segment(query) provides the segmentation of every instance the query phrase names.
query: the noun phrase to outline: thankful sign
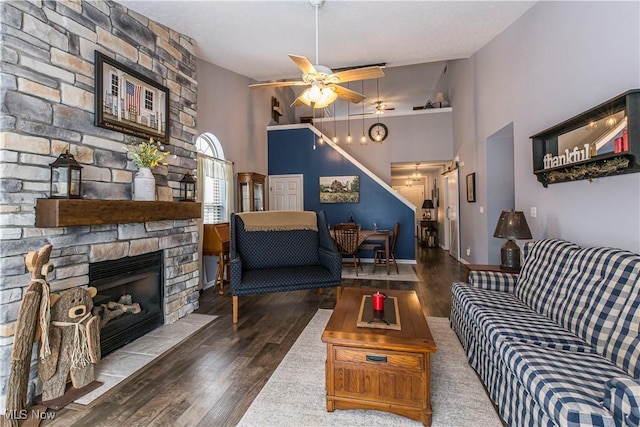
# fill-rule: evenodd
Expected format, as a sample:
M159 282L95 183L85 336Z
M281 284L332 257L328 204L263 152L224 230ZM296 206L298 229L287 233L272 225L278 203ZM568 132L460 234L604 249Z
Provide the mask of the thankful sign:
M579 149L577 146L572 149L574 150L565 149L563 154L560 154L555 156L549 153L544 156L543 161L544 170L545 169L561 166L578 162L588 160L590 159L590 150L589 144L584 144L582 149Z

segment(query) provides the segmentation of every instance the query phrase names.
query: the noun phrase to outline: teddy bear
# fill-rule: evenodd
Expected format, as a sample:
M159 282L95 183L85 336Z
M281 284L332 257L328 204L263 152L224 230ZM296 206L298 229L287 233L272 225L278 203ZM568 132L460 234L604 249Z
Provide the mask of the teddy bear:
M46 347L38 361L39 376L43 383L42 401L48 401L64 395L69 375L74 388L84 387L94 380L94 365L100 361L100 333L99 318L92 315L93 299L97 292L95 287L84 288L78 287L56 294L50 294L50 323L48 329L47 340L42 340L41 345Z

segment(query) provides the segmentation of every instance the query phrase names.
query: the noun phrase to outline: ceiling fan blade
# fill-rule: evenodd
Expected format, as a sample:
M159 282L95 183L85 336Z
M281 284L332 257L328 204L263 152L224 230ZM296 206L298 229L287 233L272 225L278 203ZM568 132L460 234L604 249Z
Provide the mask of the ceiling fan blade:
M299 81L289 81L273 82L269 82L253 84L249 85L249 88L253 89L269 87L279 87L298 86L302 86L307 85L307 83L297 80Z
M329 85L334 88L335 92L338 96L340 98L356 104L360 102L366 98L366 96L358 92L351 90L339 85L331 84L333 85Z
M364 80L377 78L384 77L384 73L380 67L375 66L371 66L343 71L333 74L332 78L333 77L338 78L337 83L341 83L359 80Z
M287 56L289 56L302 71L304 75L311 74L319 74L314 66L306 57L290 54Z
M292 107L298 107L306 105L302 100L302 95L301 95L289 106Z

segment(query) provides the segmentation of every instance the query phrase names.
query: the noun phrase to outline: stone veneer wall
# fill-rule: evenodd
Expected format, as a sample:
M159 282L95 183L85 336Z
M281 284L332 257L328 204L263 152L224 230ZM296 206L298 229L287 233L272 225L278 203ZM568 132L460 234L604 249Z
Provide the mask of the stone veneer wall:
M195 169L196 107L197 82L193 40L111 1L35 1L0 2L2 116L0 122L0 312L0 409L4 413L11 347L19 306L30 277L24 265L25 254L49 243L54 247L51 259L56 269L48 278L54 291L88 284L88 267L90 262L114 259L162 250L165 264L165 323L173 322L197 308L199 277L197 246L198 235L197 220L155 222L113 225L40 229L35 227L35 199L47 197L49 188L49 165L67 146L83 167L83 197L90 199L131 199L133 175L136 169L127 154L127 145L141 140L94 126L94 50L99 51L129 66L170 89L169 125L171 138L164 148L173 154L167 158L169 165L154 168L160 200L171 200L178 195L179 181L185 172ZM29 398L40 392L38 381L34 379L29 386Z

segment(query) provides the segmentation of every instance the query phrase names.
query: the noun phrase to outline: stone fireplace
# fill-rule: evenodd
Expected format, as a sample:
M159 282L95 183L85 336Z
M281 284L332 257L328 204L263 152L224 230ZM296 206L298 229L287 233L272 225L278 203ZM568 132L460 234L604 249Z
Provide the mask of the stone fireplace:
M7 381L16 322L22 298L30 278L25 266L25 256L47 244L53 244L51 259L55 269L47 278L53 292L93 284L94 265L154 254L160 259L159 272L154 274L160 285L159 309L154 307L154 322L171 323L197 309L199 296L198 215L160 215L172 210L165 207L179 197L180 178L196 168L195 142L196 137L197 87L195 48L192 39L111 1L31 2L3 2L2 55L3 118L0 146L0 412L4 413ZM111 203L132 203L132 181L136 169L126 148L142 139L95 126L94 59L96 50L128 66L169 89L169 110L167 116L170 137L163 147L172 154L166 158L167 164L154 168L158 201L139 206L116 209L112 219L104 218L101 209ZM82 167L82 202L101 202L101 206L92 211L101 221L86 223L38 223L43 218L36 206L49 195L50 164L67 148ZM39 392L35 366L32 362L28 401ZM81 205L76 216L81 219L91 213ZM134 217L123 219L120 214L134 211ZM56 215L66 212L66 206L60 205ZM38 348L34 345L33 361Z
M97 288L97 295L93 298L94 306L94 314L101 319L100 340L101 355L104 356L151 331L164 323L163 309L163 255L161 251L110 261L105 261L89 264L89 285Z

